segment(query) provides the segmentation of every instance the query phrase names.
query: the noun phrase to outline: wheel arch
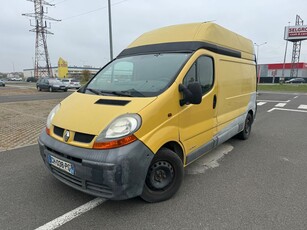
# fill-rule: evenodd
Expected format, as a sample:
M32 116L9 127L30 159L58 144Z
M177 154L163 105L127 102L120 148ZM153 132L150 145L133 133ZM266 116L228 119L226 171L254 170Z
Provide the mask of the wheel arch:
M251 108L248 112L248 115L249 113L252 117L252 124L254 121L254 112Z
M178 155L181 160L184 166L185 164L186 159L182 146L180 144L174 141L171 141L166 143L159 149L165 148L169 149Z

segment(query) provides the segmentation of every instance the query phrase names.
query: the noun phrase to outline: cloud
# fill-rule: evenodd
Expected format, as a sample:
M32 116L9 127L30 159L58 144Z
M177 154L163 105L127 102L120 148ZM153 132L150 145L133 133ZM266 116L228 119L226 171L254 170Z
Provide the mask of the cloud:
M289 20L294 25L295 15L298 14L307 21L307 6L303 0L293 0L290 5L287 0L282 0L278 2L261 0L257 1L236 0L232 1L224 0L217 1L209 0L194 0L190 1L182 0L112 0L113 47L115 56L135 39L143 33L157 28L175 24L206 21L213 21L244 36L259 44L267 41L267 44L259 47L260 55L260 63L282 62L286 43L283 39L283 31ZM107 1L97 0L86 1L82 0L54 0L53 3L59 3L54 7L48 7L48 16L64 20L60 22L53 22L51 30L55 34L48 37L48 47L52 65L56 65L59 57L66 59L70 65L91 65L99 68L109 61L109 37ZM35 33L30 33L29 19L20 15L24 13L29 13L34 11L33 3L25 0L10 0L0 8L0 26L1 30L0 43L0 72L8 72L13 71L13 63L17 71L33 67L32 57L34 56ZM307 62L307 42L302 42L301 61ZM288 60L289 62L293 44L289 44Z

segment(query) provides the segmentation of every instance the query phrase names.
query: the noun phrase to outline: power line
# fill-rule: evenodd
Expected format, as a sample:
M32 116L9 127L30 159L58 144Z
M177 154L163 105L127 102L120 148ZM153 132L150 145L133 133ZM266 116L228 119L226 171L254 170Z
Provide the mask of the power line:
M76 15L61 19L63 20L61 21L64 21L74 18L82 16L98 11L100 11L100 10L108 8L108 6L103 6L105 7L102 7L89 11ZM113 6L118 5L124 2L128 1L130 0L123 0L121 1L116 3L110 4ZM63 1L68 1L66 0L65 0Z
M64 0L59 2L53 3L56 5L60 4L69 0ZM55 0L53 0L53 1L54 1Z

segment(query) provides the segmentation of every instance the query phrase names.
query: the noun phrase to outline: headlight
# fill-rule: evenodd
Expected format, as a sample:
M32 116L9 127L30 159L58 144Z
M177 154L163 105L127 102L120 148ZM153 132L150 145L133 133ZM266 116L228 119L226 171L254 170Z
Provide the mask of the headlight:
M121 117L112 122L106 132L105 138L111 139L120 137L128 135L132 133L137 129L140 122L139 122L137 118L130 116L127 117Z
M114 148L126 145L130 143L131 143L137 139L133 134L140 128L141 124L141 118L139 115L135 114L126 114L119 117L112 121L108 127L100 133L95 142L93 148L100 149L107 149Z
M47 130L47 134L49 129L50 129L52 121L55 115L58 111L60 108L60 104L57 104L51 111L48 116L46 126Z

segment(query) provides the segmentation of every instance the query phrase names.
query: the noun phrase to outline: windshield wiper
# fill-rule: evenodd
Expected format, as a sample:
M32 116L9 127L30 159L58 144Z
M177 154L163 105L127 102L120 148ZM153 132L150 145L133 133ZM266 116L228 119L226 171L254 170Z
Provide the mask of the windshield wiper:
M133 88L132 89L121 91L120 92L120 93L132 95L130 96L137 96L144 97L146 96L142 93L138 91Z
M89 88L87 88L85 89L97 95L110 95L123 96L128 97L139 96L144 97L144 95L138 91L134 89L132 89L121 91L106 91Z
M101 95L103 94L99 91L95 89L89 88L87 88L85 89L97 95Z
M129 93L127 93L123 91L116 92L118 91L112 91L111 93L117 96L122 96L131 97L133 96Z

